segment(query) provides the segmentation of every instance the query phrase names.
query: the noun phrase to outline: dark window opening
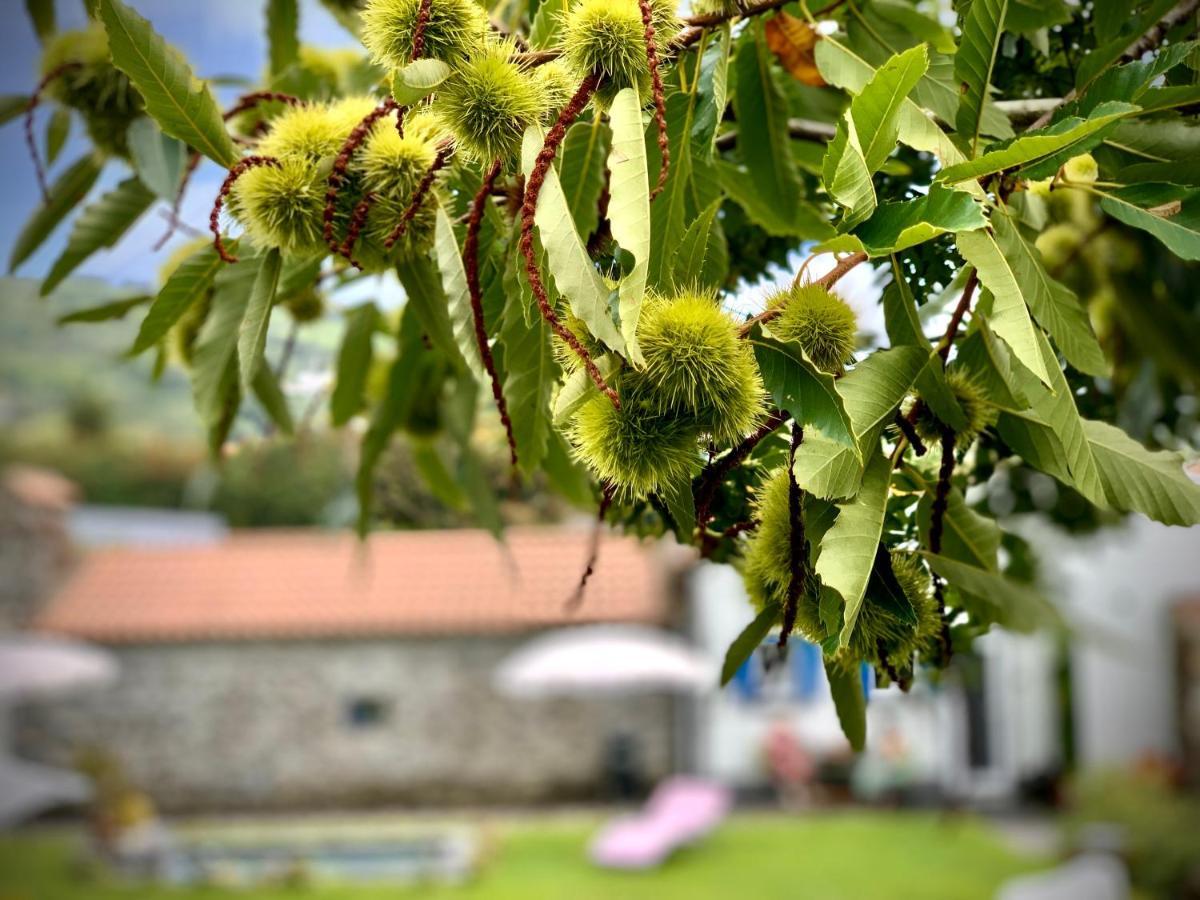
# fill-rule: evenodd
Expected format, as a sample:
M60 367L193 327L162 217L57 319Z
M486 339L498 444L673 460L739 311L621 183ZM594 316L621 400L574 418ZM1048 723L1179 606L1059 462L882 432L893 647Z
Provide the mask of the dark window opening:
M388 704L382 699L371 697L357 697L348 702L346 709L346 716L347 724L352 728L366 728L377 727L386 721L389 711Z

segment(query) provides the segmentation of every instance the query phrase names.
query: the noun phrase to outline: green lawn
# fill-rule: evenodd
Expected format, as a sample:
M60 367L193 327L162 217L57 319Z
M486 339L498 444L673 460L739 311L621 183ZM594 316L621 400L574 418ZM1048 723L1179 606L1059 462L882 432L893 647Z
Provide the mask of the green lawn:
M71 842L61 837L12 837L0 840L0 900L158 900L164 898L211 900L252 897L256 900L359 900L430 897L458 900L705 900L709 898L798 898L820 900L876 898L920 900L990 898L1002 879L1045 863L1015 854L986 825L971 819L902 814L853 813L796 818L739 815L704 843L681 853L660 871L649 873L609 873L589 866L583 853L595 822L542 820L505 824L490 834L486 860L475 882L463 887L366 888L322 885L293 889L220 890L216 889L176 890L121 887L81 874L74 860Z

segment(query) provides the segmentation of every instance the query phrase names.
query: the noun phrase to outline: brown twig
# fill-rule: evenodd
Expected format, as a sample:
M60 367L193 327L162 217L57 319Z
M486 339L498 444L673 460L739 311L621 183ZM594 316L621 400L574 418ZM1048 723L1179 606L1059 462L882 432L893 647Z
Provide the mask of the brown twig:
M511 464L515 473L518 463L517 448L512 424L489 342L485 322L479 273L478 242L485 209L496 181L502 169L502 160L497 158L486 173L479 189L474 197L467 222L462 255L470 299L476 340L482 362L490 380L492 392L505 432L510 452Z
M358 123L343 144L327 178L327 186L323 216L323 239L332 252L338 253L341 248L335 237L336 204L339 192L354 153L367 137L378 121L399 107L392 97L387 97Z
M830 271L811 283L830 289L843 277L855 267L869 258L865 252L854 252L838 261ZM781 308L772 308L748 319L740 326L738 334L743 338L747 337L755 325L768 322L777 317L781 312Z
M49 190L45 172L41 162L34 130L34 114L48 85L67 72L82 66L80 62L66 62L54 68L40 79L25 108L23 125L25 140L33 163L38 184L44 201L49 200Z
M599 83L599 74L591 73L585 77L574 95L561 111L558 118L547 134L527 181L521 210L520 249L524 258L526 275L542 316L552 329L580 358L589 376L598 389L608 397L615 407L620 408L618 393L608 385L593 359L576 336L564 326L550 304L547 292L540 274L534 248L534 229L537 204L543 183L568 128L583 110Z
M794 470L795 456L803 440L803 427L795 421L792 426L792 435L788 469L788 501L790 532L789 543L789 557L790 573L785 605L783 611L778 645L781 650L786 648L789 637L794 629L800 603L804 593L807 575L807 546L803 508L803 493L795 478Z
M937 351L944 364L947 362L950 350L957 336L958 330L966 313L969 309L978 283L978 270L972 269L968 277L959 302L953 312L945 333L938 346Z
M228 121L242 112L246 111L266 102L278 102L293 106L301 105L305 102L297 97L285 93L270 91L256 91L244 95L238 98L233 105L222 114L223 120Z
M602 486L601 497L593 530L590 541L588 555L584 570L576 589L564 604L564 611L571 613L576 612L582 603L588 582L594 573L598 558L601 535L603 530L606 516L615 496L615 485L610 482L605 482Z
M926 446L915 429L914 422L911 422L903 415L898 410L894 417L894 423L912 447L918 456L923 456L927 451Z
M664 187L669 172L670 156L663 86L661 76L652 9L650 0L638 0L644 29L644 36L648 65L651 78L657 130L657 139L661 162L656 185L649 196L651 202L660 194Z
M224 202L239 177L250 169L261 166L280 166L279 161L273 157L253 155L244 158L229 169L215 200L210 215L210 230L213 235L213 244L220 258L230 264L238 262L238 258L229 253L224 246L220 229L219 217Z
M454 149L453 143L448 140L439 145L433 161L416 188L407 208L396 225L385 240L384 245L388 251L404 236L408 226L418 213L439 172L445 165Z
M697 524L703 533L708 523L712 503L719 485L730 471L746 459L758 444L791 418L790 414L778 409L771 412L761 426L723 457L710 463L697 478L693 491L697 514Z

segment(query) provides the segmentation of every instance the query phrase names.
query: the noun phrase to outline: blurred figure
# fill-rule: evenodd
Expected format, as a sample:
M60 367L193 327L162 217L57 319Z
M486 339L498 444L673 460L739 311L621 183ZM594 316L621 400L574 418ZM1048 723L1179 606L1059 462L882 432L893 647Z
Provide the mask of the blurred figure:
M780 718L773 722L767 735L765 745L766 758L771 781L775 789L781 806L792 811L804 808L813 804L813 782L817 771L814 759L804 746L799 737L785 719Z

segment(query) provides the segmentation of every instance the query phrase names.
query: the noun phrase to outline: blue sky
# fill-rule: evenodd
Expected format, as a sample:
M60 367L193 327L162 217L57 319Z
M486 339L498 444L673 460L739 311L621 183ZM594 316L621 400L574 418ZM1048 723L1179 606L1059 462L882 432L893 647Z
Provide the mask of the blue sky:
M255 78L264 70L266 53L263 25L263 0L126 0L151 21L159 32L186 55L198 76L236 75ZM0 250L5 261L26 218L41 201L19 118L0 129L0 163L3 173L3 213L0 217ZM98 253L78 269L79 274L100 277L112 282L145 285L154 281L159 264L183 238L179 236L158 255L149 250L165 229L165 221L155 212L149 213L114 250ZM6 0L5 30L0 35L0 94L28 94L37 79L40 48L33 31L17 0ZM324 47L356 46L356 40L343 29L313 0L301 0L301 37L304 42ZM208 210L224 174L216 165L205 162L191 183L183 210L183 220L198 227L207 222ZM64 245L70 226L64 226L16 273L33 277L44 275ZM82 0L57 0L59 28L77 27L85 23ZM111 161L93 194L112 186L128 173L120 161ZM78 136L62 151L54 170L64 168L86 150L86 141ZM49 112L39 109L36 134L41 138ZM239 92L234 87L217 91L223 103Z

